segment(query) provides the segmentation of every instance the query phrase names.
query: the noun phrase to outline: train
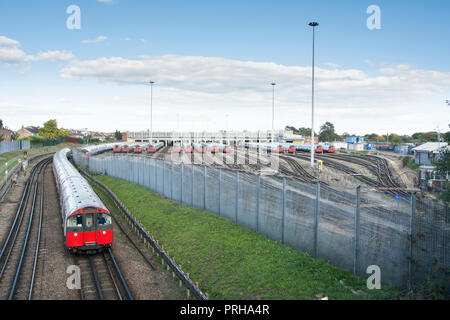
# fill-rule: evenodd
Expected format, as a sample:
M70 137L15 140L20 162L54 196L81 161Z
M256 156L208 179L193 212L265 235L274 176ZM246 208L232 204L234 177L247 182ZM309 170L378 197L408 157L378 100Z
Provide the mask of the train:
M175 153L180 153L182 152L182 148L180 143L174 143L172 148L172 152Z
M190 144L184 144L183 147L184 152L187 153L193 153L194 151L194 149L192 145Z
M149 144L146 148L146 152L149 153L154 153L158 151L165 146L163 142L158 142L160 143L153 144Z
M89 184L69 161L70 149L66 148L55 153L53 160L53 170L60 201L61 214L63 223L64 243L69 252L91 254L101 252L105 249L111 247L113 243L113 230L112 217L110 212L94 191Z
M270 153L275 152L280 153L284 153L285 149L283 145L284 144L276 143L259 143L245 142L244 145L245 148L259 152L265 152Z
M114 149L117 144L113 143L108 143L104 144L94 145L89 145L82 148L80 150L84 155L85 153L86 158L89 158L91 156L103 153Z
M133 153L137 154L141 154L143 152L143 148L139 145L134 145L132 151Z
M193 145L195 152L204 153L207 151L206 146L206 144L204 143L193 143Z

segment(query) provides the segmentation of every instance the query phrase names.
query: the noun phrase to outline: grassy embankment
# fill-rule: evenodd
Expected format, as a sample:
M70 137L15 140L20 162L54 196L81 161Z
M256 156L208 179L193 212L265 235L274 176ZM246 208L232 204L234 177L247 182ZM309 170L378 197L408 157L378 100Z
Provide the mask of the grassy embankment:
M350 272L339 269L320 259L314 259L307 254L295 250L278 242L270 240L265 236L208 212L169 200L141 186L108 176L97 176L96 178L108 186L122 201L133 214L182 267L185 272L189 273L192 280L198 282L201 290L208 293L210 299L316 299L319 295L333 299L392 299L398 297L398 291L390 286L380 290L369 291L366 286L366 280L353 276Z

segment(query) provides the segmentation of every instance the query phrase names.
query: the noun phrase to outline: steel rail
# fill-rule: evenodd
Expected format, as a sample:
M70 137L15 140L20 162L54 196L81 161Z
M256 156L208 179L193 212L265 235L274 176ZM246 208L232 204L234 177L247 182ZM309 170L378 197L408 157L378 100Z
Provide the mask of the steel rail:
M28 225L24 242L22 248L22 250L19 262L11 288L9 296L9 300L12 300L14 295L17 284L19 280L20 274L21 272L26 250L28 246L29 239L31 231L32 224L34 217L35 208L38 190L39 190L39 182L37 178L34 187L34 192ZM42 161L42 163L39 167L37 176L39 176L43 167L45 168L47 164L51 161L51 157ZM34 278L34 270L33 271L33 280ZM40 230L39 233L40 235Z
M103 252L102 254L104 262L105 262L106 267L108 271L108 273L113 284L117 295L120 300L123 300L123 298L120 292L120 290L115 279L114 278L112 271L108 263L106 258L106 254Z
M126 280L125 280L119 267L112 252L111 248L108 248L108 252L112 261L116 271L123 286L126 292L127 296L129 300L134 300L133 296L127 284Z
M35 251L34 261L33 265L32 278L30 284L30 288L28 298L28 300L31 300L32 296L35 278L37 266L38 256L40 245L40 241L42 228L43 212L43 206L45 190L44 184L45 176L45 171L47 167L52 161L52 159L51 159L46 163L45 163L42 170L43 170L42 178L41 183L41 188L40 209L39 220L38 233ZM40 175L40 170L39 173Z
M28 183L28 187L24 191L25 198L23 203L21 203L20 212L18 209L19 216L19 220L16 228L15 229L14 237L10 243L10 237L9 235L6 242L5 240L4 249L10 244L10 245L8 252L4 260L2 268L0 272L0 279L2 279L11 254L21 227L28 201L31 190L31 185L37 170L42 164L46 159L41 161L33 168L31 177L29 179ZM14 232L14 228L16 224L16 218L12 226L11 225L10 233ZM4 250L2 250L2 255L4 254Z
M91 256L89 254L88 258L91 270L94 280L99 300L104 300L103 292L102 291L98 277L97 272L95 267L94 262Z

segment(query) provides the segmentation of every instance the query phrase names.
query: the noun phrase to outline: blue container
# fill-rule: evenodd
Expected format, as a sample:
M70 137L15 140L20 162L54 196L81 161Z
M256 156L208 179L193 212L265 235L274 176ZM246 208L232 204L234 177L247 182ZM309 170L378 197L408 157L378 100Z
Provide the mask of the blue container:
M365 142L364 141L364 137L356 137L356 142L361 143Z
M346 142L349 143L356 143L356 137L347 137Z

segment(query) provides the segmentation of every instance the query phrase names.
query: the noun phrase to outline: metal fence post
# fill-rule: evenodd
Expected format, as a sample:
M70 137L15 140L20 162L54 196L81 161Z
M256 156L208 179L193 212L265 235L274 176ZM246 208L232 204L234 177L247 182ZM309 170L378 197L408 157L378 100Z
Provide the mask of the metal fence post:
M222 174L222 170L223 169L219 168L218 186L218 213L220 217L221 215L221 188Z
M191 205L194 206L194 180L195 168L194 164L191 164L192 169L192 173L191 190Z
M170 176L171 174L170 181L170 199L174 200L173 199L173 195L174 179L174 164L175 163L171 162L171 169Z
M317 182L316 189L316 196L314 212L314 245L313 243L314 257L317 258L318 256L318 231L319 221L320 201L320 182Z
M236 171L236 179L235 177L236 183L236 187L235 206L235 222L237 225L238 221L238 215L239 193L239 171Z
M256 205L256 230L258 233L259 229L259 223L260 205L260 189L261 179L261 175L258 175L257 178L257 188Z
M357 259L358 251L357 251L359 240L360 220L360 192L361 186L356 187L356 206L354 224L354 243L353 264L353 272L356 276L357 268Z
M163 161L163 182L162 195L165 196L165 160L161 160Z
M204 165L203 169L204 191L204 200L203 198L204 206L205 211L206 209L206 205L207 191L207 187L206 183L207 179L207 167L205 166Z
M283 178L282 193L282 216L281 235L282 243L284 243L285 233L285 220L286 202L286 178Z
M412 271L413 249L413 243L414 221L415 210L416 200L416 196L415 192L411 192L410 201L410 209L409 234L410 242L409 253L410 259L408 259L408 286L410 290L412 287Z
M180 200L183 205L183 184L184 168L184 164L182 161L181 166L181 173L180 186L181 184L180 193Z

